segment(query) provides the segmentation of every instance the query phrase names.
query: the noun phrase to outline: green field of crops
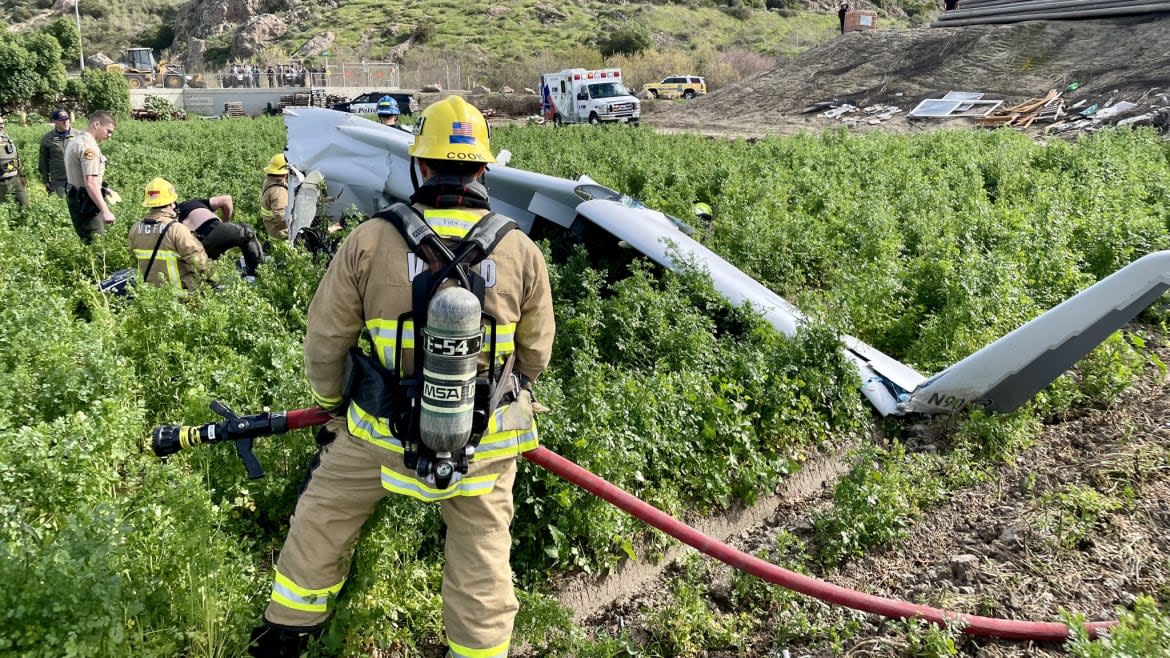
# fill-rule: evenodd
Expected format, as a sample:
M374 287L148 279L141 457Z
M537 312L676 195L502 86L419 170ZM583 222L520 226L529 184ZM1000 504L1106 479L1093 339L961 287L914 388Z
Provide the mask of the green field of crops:
M1043 145L1013 132L958 131L909 136L832 132L747 143L620 129L501 128L493 131L493 146L513 151L511 165L560 176L584 174L682 218L696 200L715 208L705 244L818 319L816 326L788 340L748 311L728 306L700 273L667 274L629 254L594 253L562 236L545 236L559 326L553 361L536 389L551 412L539 418L542 443L673 515L711 514L771 491L812 453L867 435L877 421L859 394L856 373L837 352L836 332L847 332L928 373L952 363L1143 254L1170 248L1170 147L1152 133L1123 131ZM231 193L238 218L263 230L258 215L262 166L285 145L279 118L155 124L122 123L104 150L111 160L107 181L124 196L113 231L89 248L71 230L64 201L34 191L31 209L0 206L0 578L0 656L238 656L268 600L270 569L316 444L305 431L261 442L257 452L269 476L251 482L227 445L193 450L160 463L143 445L154 424L210 421L209 400L222 399L238 410L295 409L311 403L300 352L306 311L325 264L276 244L255 286L245 285L225 258L215 276L222 289L179 299L169 291L139 288L133 301L105 298L93 283L132 263L125 241L146 181L161 174L176 183L181 199ZM525 463L516 486L513 562L522 608L514 644L531 646L532 655L631 656L619 638L589 637L550 596L552 584L569 573L603 573L629 557L652 559L667 543L618 511ZM369 523L325 643L345 655L430 655L441 642L439 514L437 508L390 496ZM1003 419L973 415L955 426L967 448L955 456L974 468L1009 458L1045 418L1077 406L1108 404L1152 360L1139 343L1119 333L1020 412ZM817 519L819 565L839 565L899 539L891 521L839 515ZM9 125L27 164L35 168L37 140L46 128ZM664 642L636 655L703 655L700 642ZM1165 311L1151 311L1143 319L1158 327Z

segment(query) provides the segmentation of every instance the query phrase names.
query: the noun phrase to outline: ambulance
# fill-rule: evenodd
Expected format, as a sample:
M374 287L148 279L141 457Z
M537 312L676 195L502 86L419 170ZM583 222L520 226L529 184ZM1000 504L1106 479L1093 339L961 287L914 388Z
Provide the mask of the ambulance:
M640 102L624 87L620 68L611 68L598 70L567 69L557 73L542 74L540 84L543 117L557 125L576 123L596 124L614 122L638 123L640 116Z

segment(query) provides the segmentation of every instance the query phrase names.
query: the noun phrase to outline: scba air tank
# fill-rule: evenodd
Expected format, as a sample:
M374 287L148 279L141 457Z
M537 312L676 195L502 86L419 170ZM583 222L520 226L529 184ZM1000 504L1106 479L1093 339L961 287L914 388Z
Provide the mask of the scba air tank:
M482 310L477 296L465 288L455 286L442 289L433 296L428 308L427 324L423 331L423 384L419 427L421 441L437 454L458 452L464 449L472 430L478 360L483 341Z

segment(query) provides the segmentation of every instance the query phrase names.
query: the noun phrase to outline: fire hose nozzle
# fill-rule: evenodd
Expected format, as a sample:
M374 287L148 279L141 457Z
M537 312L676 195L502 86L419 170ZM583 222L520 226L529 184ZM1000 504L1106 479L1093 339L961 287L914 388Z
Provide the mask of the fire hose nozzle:
M155 455L162 458L199 444L214 442L217 436L222 434L213 422L202 426L165 425L154 428L151 435L151 448Z
M154 428L151 434L150 446L155 455L161 458L166 457L179 451L182 447L179 441L179 434L181 430L181 426L175 425L162 425Z

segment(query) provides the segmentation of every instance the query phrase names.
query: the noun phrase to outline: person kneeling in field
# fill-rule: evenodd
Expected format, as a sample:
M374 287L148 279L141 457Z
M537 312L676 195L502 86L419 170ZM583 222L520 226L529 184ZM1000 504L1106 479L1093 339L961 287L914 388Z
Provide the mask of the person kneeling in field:
M255 278L257 266L264 260L263 250L252 228L248 226L230 222L234 209L233 200L230 195L219 195L208 198L186 200L177 205L176 210L179 221L193 233L203 246L209 259L216 260L230 248L239 247L243 255L246 276Z
M129 244L132 255L136 258L143 281L157 285L169 285L185 291L193 290L197 285L196 273L206 273L210 268L210 263L203 245L187 227L178 221L175 203L177 196L174 185L159 176L146 185L142 206L150 209L147 216L135 224L129 231Z

